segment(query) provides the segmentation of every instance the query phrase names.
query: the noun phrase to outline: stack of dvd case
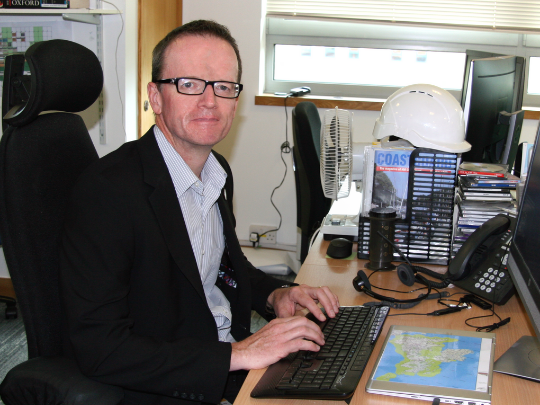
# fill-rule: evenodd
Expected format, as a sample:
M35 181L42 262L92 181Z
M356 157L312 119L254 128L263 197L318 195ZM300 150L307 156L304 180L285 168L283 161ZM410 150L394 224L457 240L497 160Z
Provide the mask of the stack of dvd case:
M388 148L372 146L366 148L365 153L363 202L359 220L358 259L369 259L369 243L370 229L369 210L378 207L393 207L397 214L395 237L396 244L406 257L414 262L447 265L450 259L452 242L455 193L459 155L426 148ZM394 261L404 261L398 253L394 252Z
M516 210L515 197L515 190L521 179L507 172L508 166L499 164L477 163L464 162L460 166L458 173L458 187L456 197L458 208L458 217L454 234L453 255L457 252L462 245L473 232L486 221L500 213L515 214Z

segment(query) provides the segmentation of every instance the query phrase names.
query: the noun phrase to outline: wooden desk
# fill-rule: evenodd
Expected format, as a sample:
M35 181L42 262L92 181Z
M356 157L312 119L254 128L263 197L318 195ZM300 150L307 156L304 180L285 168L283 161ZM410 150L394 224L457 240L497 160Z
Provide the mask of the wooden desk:
M352 281L359 269L364 269L365 260L344 260L326 259L325 254L328 243L319 236L299 272L295 282L313 285L327 285L338 295L341 305L357 305L374 300L364 294L360 294L352 287ZM387 318L383 330L351 402L351 405L424 404L429 402L367 393L365 387L390 325L395 324L470 330L475 330L464 324L465 319L475 316L488 314L490 312L476 308L438 317L430 316L393 316ZM540 399L540 384L526 380L494 372L493 380L492 405L524 405L536 404ZM514 295L505 306L497 306L496 311L502 319L511 317L510 323L494 331L497 337L495 359L499 358L503 353L523 335L534 336L534 332L519 299ZM267 405L321 404L321 401L280 399L253 399L249 395L265 370L252 370L249 375L234 405ZM376 273L370 280L372 284L407 292L407 287L400 282L395 271L383 273ZM443 307L434 300L420 302L418 306L408 310L391 309L390 314L413 312L426 313ZM474 325L488 325L499 321L494 316L484 319L474 320ZM443 273L446 268L441 266L425 266ZM342 405L344 401L324 401L324 404ZM405 299L411 298L410 294L401 296ZM462 291L455 287L454 291ZM383 295L391 294L383 291Z

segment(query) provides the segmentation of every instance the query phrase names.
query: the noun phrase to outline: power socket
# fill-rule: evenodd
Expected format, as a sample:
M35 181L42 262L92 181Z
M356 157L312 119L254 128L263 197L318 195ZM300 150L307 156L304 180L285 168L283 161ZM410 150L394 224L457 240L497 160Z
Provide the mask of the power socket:
M260 235L265 235L260 237L259 244L263 245L268 244L276 244L277 235L276 231L269 232L267 231L275 230L277 226L254 225L250 225L249 229L249 233L256 233Z

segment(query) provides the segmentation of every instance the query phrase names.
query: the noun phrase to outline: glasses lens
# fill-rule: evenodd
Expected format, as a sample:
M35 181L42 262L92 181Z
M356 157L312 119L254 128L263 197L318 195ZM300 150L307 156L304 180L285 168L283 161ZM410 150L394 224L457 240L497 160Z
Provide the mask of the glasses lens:
M188 78L180 78L177 82L177 88L179 93L194 95L201 94L204 92L205 87L205 83L203 80Z
M219 97L228 98L237 98L240 92L240 85L232 82L207 82L201 79L185 78L176 78L177 89L179 93L191 95L196 95L203 94L206 88L206 83L210 84L213 83L214 94Z
M216 96L228 98L234 98L238 96L239 92L239 85L235 83L229 82L215 82L214 85L214 91Z

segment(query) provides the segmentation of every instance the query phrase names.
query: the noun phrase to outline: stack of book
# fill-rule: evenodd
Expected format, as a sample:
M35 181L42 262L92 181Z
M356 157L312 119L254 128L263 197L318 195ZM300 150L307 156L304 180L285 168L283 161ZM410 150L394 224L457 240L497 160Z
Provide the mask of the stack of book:
M90 8L90 0L0 0L0 8L67 8Z
M515 190L521 179L507 172L507 165L503 165L465 162L460 165L458 172L458 185L457 194L458 216L454 234L453 253L457 252L466 239L480 226L489 219L501 213L516 213Z

